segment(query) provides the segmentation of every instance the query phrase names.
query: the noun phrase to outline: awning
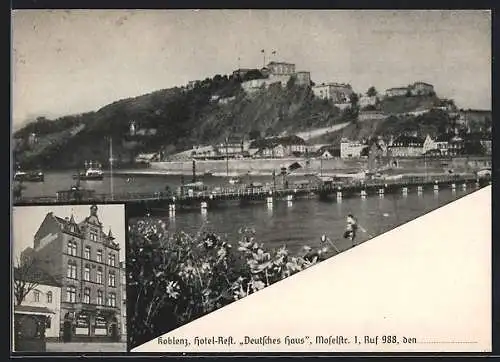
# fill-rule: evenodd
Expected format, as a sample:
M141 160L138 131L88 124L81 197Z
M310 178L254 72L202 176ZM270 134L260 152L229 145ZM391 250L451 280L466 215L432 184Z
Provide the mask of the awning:
M15 313L22 314L41 315L48 316L56 314L55 312L45 307L28 306L24 305L18 305L20 306L15 306L14 311Z

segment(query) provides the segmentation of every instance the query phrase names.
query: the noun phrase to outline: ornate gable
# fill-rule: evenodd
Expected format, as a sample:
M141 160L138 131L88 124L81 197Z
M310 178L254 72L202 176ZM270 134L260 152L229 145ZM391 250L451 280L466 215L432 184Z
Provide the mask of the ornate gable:
M98 209L97 205L93 204L90 208L90 214L85 220L85 222L99 227L101 228L102 227L102 223L100 221L97 214Z

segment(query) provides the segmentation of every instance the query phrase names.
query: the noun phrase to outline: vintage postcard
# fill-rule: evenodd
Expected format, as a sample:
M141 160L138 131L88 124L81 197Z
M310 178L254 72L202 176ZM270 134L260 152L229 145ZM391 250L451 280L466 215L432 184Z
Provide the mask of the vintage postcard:
M41 281L14 297L16 317L36 305L24 299L44 301L45 334L36 338L31 350L68 351L90 342L104 352L119 349L140 353L279 352L491 352L491 183L492 177L491 10L265 10L261 9L217 10L17 10L12 12L13 105L12 176L14 267L13 286L34 283L20 275L26 250L50 250L49 273L54 285ZM49 290L55 301L47 306ZM16 325L16 333L30 328ZM116 258L111 266L108 255Z

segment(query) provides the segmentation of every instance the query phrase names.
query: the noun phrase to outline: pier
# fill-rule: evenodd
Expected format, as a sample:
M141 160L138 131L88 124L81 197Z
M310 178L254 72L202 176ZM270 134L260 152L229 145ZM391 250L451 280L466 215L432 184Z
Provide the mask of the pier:
M476 189L491 184L491 179L480 179L472 175L444 175L440 176L414 176L388 179L361 180L346 182L336 182L331 177L316 183L311 182L286 188L277 188L270 184L259 187L252 187L246 185L215 187L209 190L197 191L185 193L159 192L111 194L87 194L77 200L63 200L53 197L24 198L16 201L14 205L45 204L87 203L91 202L104 203L115 203L128 202L132 203L133 214L159 212L205 211L221 207L236 206L254 203L266 204L270 206L276 202L290 202L300 199L306 199L317 198L323 200L338 200L356 197L361 199L374 196L383 197L390 194L408 195L409 193L438 192L445 189L458 190L467 190Z

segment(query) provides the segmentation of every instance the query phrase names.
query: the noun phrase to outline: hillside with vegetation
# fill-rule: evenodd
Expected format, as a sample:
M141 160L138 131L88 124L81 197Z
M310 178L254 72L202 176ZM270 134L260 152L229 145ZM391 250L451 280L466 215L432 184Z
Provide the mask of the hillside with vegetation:
M450 132L454 125L455 120L447 112L440 110L432 110L424 114L415 116L411 115L391 115L384 119L380 119L362 122L353 122L346 127L336 132L312 139L311 142L324 143L330 143L334 144L340 142L341 138L356 139L369 139L378 136L386 138L392 135L411 134L416 132L424 135L428 134L433 137Z
M173 88L115 102L93 112L75 116L69 116L50 121L43 118L27 125L14 134L14 139L26 139L30 133L36 133L38 137L37 145L30 147L17 146L14 152L16 162L26 167L36 167L51 168L56 166L65 168L81 166L85 160L95 160L105 164L109 156L109 139L113 138L113 155L120 164L130 162L138 153L161 152L165 155L189 149L194 145L219 143L229 137L243 137L247 139L288 134L313 128L328 126L346 121L344 114L329 101L315 99L309 87L295 85L292 80L286 87L272 85L267 89L258 90L255 94L246 95L241 86L241 79L223 76L196 82L194 89ZM155 129L154 134L140 135L129 135L130 121L135 121L140 129ZM71 135L71 129L79 126L83 129ZM224 99L228 102L214 101L214 97ZM42 149L38 144L46 144Z
M434 94L430 95L414 96L397 96L383 99L380 103L380 110L386 114L400 114L419 110L430 109L435 106L438 106L442 101Z
M365 122L357 121L358 109L340 111L331 101L315 98L310 87L296 85L293 78L282 88L278 83L247 95L241 87L241 82L263 76L257 72L250 72L244 78L217 75L195 83L192 88L176 87L114 102L96 111L52 120L41 117L14 133L14 160L23 167L62 168L81 168L85 160L94 160L106 165L109 158L110 139L113 139L113 155L117 165L131 163L139 153L158 153L164 157L179 152L191 149L193 145L222 143L226 138L251 139L292 134L347 122L352 123L340 131L310 141L333 142L344 136L353 139L425 127L433 132L445 127L445 113L411 117L388 116L393 113L409 112L438 104L439 100L435 95L424 97L400 97L384 100L377 106L379 111L387 114L388 119ZM37 143L28 145L26 139L34 132L37 136ZM130 121L135 121L139 130L135 135L130 133Z

